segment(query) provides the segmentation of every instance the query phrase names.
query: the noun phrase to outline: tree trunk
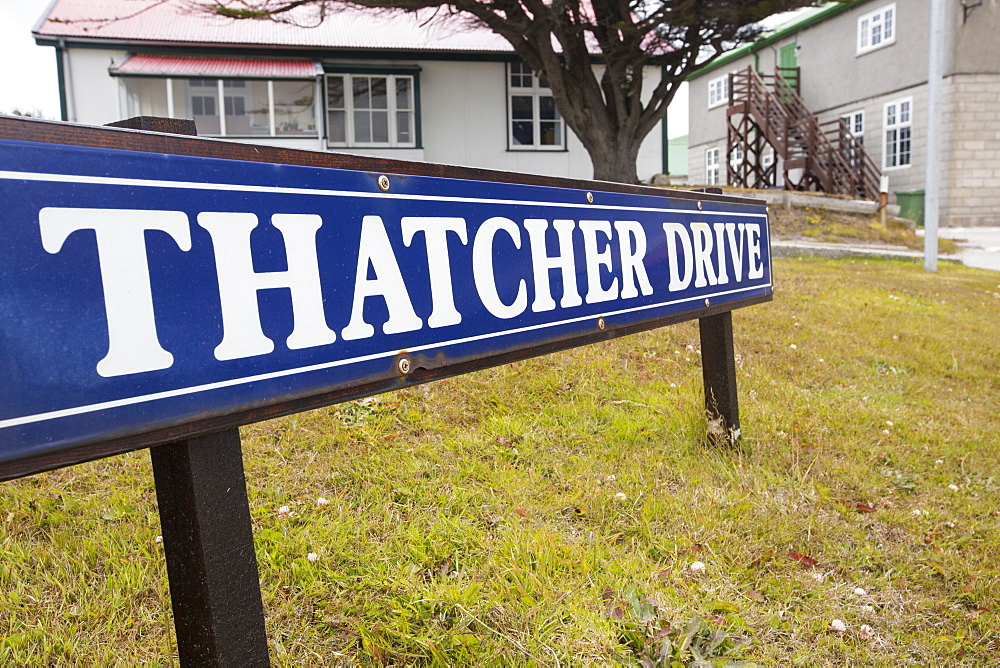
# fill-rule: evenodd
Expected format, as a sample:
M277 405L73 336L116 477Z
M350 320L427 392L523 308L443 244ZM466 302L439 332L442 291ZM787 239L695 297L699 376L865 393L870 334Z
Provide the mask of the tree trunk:
M637 172L637 162L639 146L642 139L619 141L594 141L593 137L586 140L581 137L582 142L587 150L593 165L593 178L597 180L633 184L639 183Z

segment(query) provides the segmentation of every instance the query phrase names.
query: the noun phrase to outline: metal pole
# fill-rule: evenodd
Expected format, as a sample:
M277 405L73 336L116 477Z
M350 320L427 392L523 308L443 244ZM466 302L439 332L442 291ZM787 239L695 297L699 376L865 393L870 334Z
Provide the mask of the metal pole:
M929 25L930 35L929 43L927 129L927 138L924 223L925 227L924 256L924 271L937 272L938 232L940 200L941 128L942 113L943 35L945 19L945 0L931 0Z

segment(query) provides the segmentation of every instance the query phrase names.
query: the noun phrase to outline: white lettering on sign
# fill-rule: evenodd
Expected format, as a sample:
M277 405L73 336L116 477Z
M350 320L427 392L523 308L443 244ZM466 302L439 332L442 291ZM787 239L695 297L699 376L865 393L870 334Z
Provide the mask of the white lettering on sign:
M647 246L645 232L641 224L636 221L615 221L614 226L618 234L623 285L620 295L622 299L630 299L638 296L636 281L638 281L642 294L646 296L653 294L653 288L649 281L643 260L646 254Z
M422 321L415 313L403 278L382 219L378 216L365 216L363 220L354 292L354 298L350 322L342 332L345 341L366 338L374 336L374 327L363 320L365 299L379 296L383 298L390 316L383 326L383 333L392 334L417 330L422 327ZM368 279L369 265L374 270L375 279Z
M253 212L198 212L196 220L212 241L223 335L213 353L220 362L271 354L276 344L264 331L258 299L262 291L279 290L290 295L292 326L284 346L296 350L336 344L339 334L327 322L340 320L339 340L352 341L375 337L377 324L385 335L417 331L426 326L411 297L418 294L428 328L448 328L463 323L463 309L507 320L523 315L529 308L536 313L652 296L655 287L671 293L763 277L760 223L662 222L664 248L657 245L653 254L656 284L649 277L647 229L637 221L552 219L528 218L519 223L498 215L470 227L465 218L402 216L393 235L379 215L362 215L356 256L344 248L348 261L321 267L317 243L325 221L317 214L274 213L269 222L282 236L286 270L255 271L253 240L260 223ZM171 368L175 358L160 345L150 278L147 235L166 233L182 252L192 249L190 222L185 212L71 208L44 208L38 213L42 244L47 253L58 254L72 234L86 229L94 232L106 311L109 345L107 355L97 363L97 372L105 378ZM325 296L323 280L351 286ZM456 282L471 276L474 291L455 292ZM577 281L586 280L584 297ZM467 301L456 304L456 293ZM523 249L522 228L528 235ZM478 297L481 306L467 302Z
M250 213L207 212L198 214L198 224L210 233L214 248L223 323L223 340L215 349L215 357L221 361L267 354L273 351L275 345L262 331L258 306L257 292L265 289L288 288L291 293L294 329L285 342L290 349L300 349L329 344L336 341L336 335L326 324L320 283L316 246L316 233L323 224L319 215L275 214L271 222L283 235L288 270L281 272L254 272L251 251L251 233L258 225L257 217Z
M614 277L608 289L602 288L601 271L603 265L610 273L612 269L611 240L611 225L609 221L585 221L580 221L580 228L583 235L587 272L588 292L585 299L587 304L611 301L619 297L618 279ZM605 237L603 250L599 251L597 237L598 231Z
M456 234L463 245L467 243L466 221L460 218L402 217L401 224L404 245L409 246L416 232L423 232L426 246L432 303L432 312L428 319L428 326L435 328L459 324L462 319L454 303L450 256L448 250L448 231Z
M521 246L520 228L511 220L501 217L494 217L485 221L478 230L473 245L473 276L479 297L486 309L497 318L506 319L515 317L523 313L527 305L527 293L524 279L520 279L516 296L512 304L505 304L501 299L498 292L494 267L494 245L497 232L502 230L509 235L515 248L519 250Z
M108 354L97 363L97 373L105 377L124 375L169 368L173 362L173 356L160 345L156 329L145 237L147 232L159 231L170 235L183 252L191 249L189 221L186 214L178 211L119 210L48 207L39 211L39 223L43 248L51 254L59 253L70 234L83 230L94 230L104 295L109 341Z
M548 227L548 221L539 219L529 219L524 221L524 227L528 231L531 251L535 292L535 298L531 307L533 312L542 312L556 309L556 305L551 295L549 276L549 269L561 269L563 288L563 293L559 304L562 309L577 306L583 303L577 289L576 270L572 240L572 232L575 227L575 222L570 220L557 220L552 224L558 235L558 254L550 257L547 253L547 248L545 231Z

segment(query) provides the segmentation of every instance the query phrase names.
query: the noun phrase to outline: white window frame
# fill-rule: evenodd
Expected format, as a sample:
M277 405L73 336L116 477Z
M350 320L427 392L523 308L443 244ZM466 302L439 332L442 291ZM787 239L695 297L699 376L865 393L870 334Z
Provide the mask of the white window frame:
M883 131L882 138L883 160L883 171L911 168L913 161L913 107L912 96L887 102L884 106L883 113ZM906 144L906 163L901 162L903 154L901 150L904 140ZM890 146L893 149L891 153L895 164L891 164L890 157ZM907 135L905 139L900 137L905 129Z
M415 74L408 73L366 72L327 72L324 77L323 112L327 128L326 142L328 147L345 148L417 148L418 116L417 83ZM354 98L353 91L355 78L386 78L388 126L388 142L370 142L358 141L356 137ZM343 111L345 115L345 141L332 141L329 135L329 115L331 111ZM343 78L344 94L344 107L333 109L329 106L329 83L332 78ZM396 83L398 79L408 79L410 83L411 109L400 109L397 104ZM398 113L409 113L411 141L398 141Z
M738 171L744 160L744 150L739 146L735 146L730 154L729 164L733 171Z
M860 55L895 44L896 40L898 16L896 10L896 4L892 3L859 17L857 21L857 50L856 55Z
M514 68L528 67L522 62L506 64L505 71L507 90L507 133L508 151L566 151L566 123L557 107L555 109L556 117L555 121L558 127L559 141L553 144L541 144L542 131L541 106L541 98L553 98L551 89L543 84L537 72L531 71L531 86L524 86L522 82L527 73L520 71L514 73ZM532 144L516 144L514 134L513 97L532 97ZM515 73L518 79L518 85L514 84ZM550 119L545 120L549 123L554 122Z
M856 138L860 143L864 144L865 124L865 114L864 110L858 110L843 114L839 117L846 122L849 134ZM860 123L860 130L858 127Z
M248 77L163 77L163 81L166 89L166 113L168 118L176 118L180 114L187 117L194 116L193 101L196 96L211 99L219 120L219 133L204 133L210 137L256 138L265 137L273 137L284 138L292 136L314 139L319 136L318 107L319 102L318 85L315 80L310 80L310 85L314 87L313 110L313 120L317 130L303 132L301 135L288 135L277 132L275 121L275 104L274 83L285 81L305 81L298 79L259 79ZM226 98L233 99L233 108L236 108L235 98L244 98L244 111L246 95L241 95L239 89L245 87L247 83L264 81L267 85L268 107L266 133L254 134L240 134L230 133L226 125ZM124 114L130 117L132 109L139 108L140 102L138 96L128 91L126 77L121 77L120 86L122 93ZM174 82L180 83L181 100L175 100ZM241 85L227 85L235 82ZM262 125L257 127L266 128Z
M708 104L709 109L717 107L728 103L730 98L729 83L729 74L709 80L707 92Z
M720 149L716 147L706 149L705 154L705 184L711 186L720 185Z

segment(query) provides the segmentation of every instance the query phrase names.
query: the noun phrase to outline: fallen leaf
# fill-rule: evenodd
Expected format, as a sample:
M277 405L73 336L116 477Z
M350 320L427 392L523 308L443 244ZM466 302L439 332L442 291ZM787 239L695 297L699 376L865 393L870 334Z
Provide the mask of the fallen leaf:
M818 565L818 561L804 554L793 551L789 551L788 556L792 559L799 562L802 565L808 567L813 567Z
M859 513L870 513L875 512L875 508L867 504L863 503L855 503L854 510Z
M750 567L756 569L760 567L765 563L771 560L774 554L774 549L768 548L750 563Z
M756 602L760 603L764 603L766 599L764 595L758 591L753 589L750 589L743 592L746 597Z
M516 508L515 507L514 512L523 518L527 519L528 517L527 513L521 508Z

